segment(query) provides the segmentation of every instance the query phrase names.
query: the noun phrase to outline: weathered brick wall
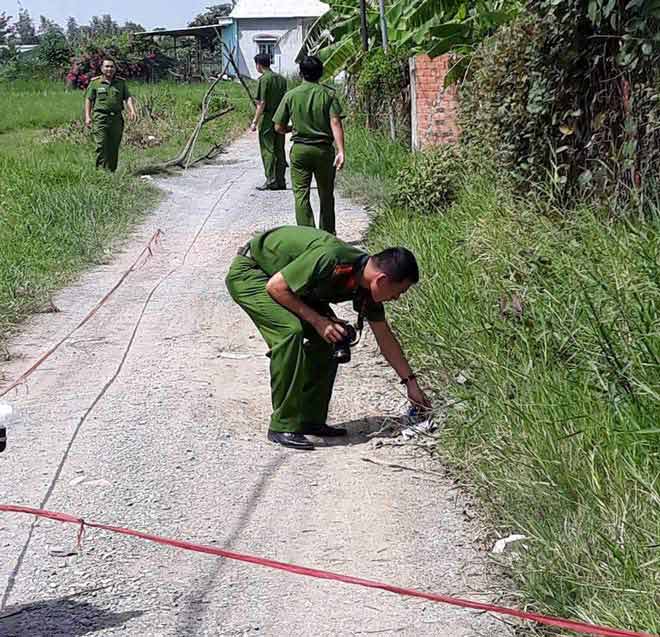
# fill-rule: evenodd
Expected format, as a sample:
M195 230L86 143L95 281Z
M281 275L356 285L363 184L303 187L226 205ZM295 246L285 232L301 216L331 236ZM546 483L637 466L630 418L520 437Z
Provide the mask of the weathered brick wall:
M444 80L450 68L450 60L448 55L440 56L433 59L425 55L420 55L410 59L411 79L411 98L413 138L413 148L418 149L443 143L453 143L457 141L460 133L457 120L458 112L458 98L456 85L444 88Z

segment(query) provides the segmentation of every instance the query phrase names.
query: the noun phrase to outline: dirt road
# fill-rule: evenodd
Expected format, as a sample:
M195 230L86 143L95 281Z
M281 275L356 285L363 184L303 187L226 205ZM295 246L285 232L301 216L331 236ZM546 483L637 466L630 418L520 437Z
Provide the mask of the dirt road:
M263 179L254 135L235 142L221 162L158 182L168 195L111 263L94 269L53 299L62 312L35 316L9 347L14 359L0 368L6 383L28 367L38 355L70 329L119 278L158 227L165 233L153 257L131 276L103 308L9 399L21 409L22 421L0 459L0 502L48 508L164 535L422 589L488 600L502 585L485 574L494 569L475 547L483 529L463 519L461 497L440 475L396 470L363 461L363 457L437 471L410 448L389 446L391 439L366 435L379 429L383 415L400 413L404 404L393 372L380 361L370 338L340 372L330 422L349 424L349 440L307 454L286 450L265 441L269 411L268 360L256 330L230 299L222 282L235 249L257 230L293 221L291 192L256 193L255 187ZM508 634L500 620L438 604L271 571L249 565L179 551L99 531L87 531L82 554L66 555L75 549L75 527L13 515L0 516L0 592L3 596L0 633L6 636L67 635L261 635L270 636L426 635L499 637ZM359 240L367 221L363 211L342 200L338 206L338 234L346 240Z

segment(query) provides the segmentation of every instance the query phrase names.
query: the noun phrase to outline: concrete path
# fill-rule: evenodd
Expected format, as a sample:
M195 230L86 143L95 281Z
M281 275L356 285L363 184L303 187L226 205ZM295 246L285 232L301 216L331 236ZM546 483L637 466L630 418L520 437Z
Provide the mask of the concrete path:
M354 355L354 362L340 371L331 414L332 423L349 423L349 440L307 454L285 450L265 441L269 410L268 363L265 346L247 318L230 300L222 281L235 251L254 231L293 221L291 192L257 193L255 188L263 179L254 135L237 141L219 163L158 182L168 195L110 264L91 270L53 299L62 312L35 316L9 345L14 360L0 367L6 385L82 318L128 267L158 227L165 233L153 257L131 276L90 323L76 333L10 400L21 410L21 426L10 434L8 450L0 456L0 502L64 511L94 520L406 586L482 600L495 599L503 584L487 574L494 568L477 546L485 530L462 514L466 503L434 463L377 431L386 417L402 413L405 403L393 372L380 360L370 336ZM267 570L254 566L181 551L88 529L81 555L75 552L75 527L3 513L0 517L0 593L3 597L0 630L2 636L157 635L262 635L271 637L372 635L501 636L509 634L499 619L415 599ZM368 221L364 212L347 201L338 202L338 234L347 240L359 241ZM367 462L363 458L437 472L401 471Z

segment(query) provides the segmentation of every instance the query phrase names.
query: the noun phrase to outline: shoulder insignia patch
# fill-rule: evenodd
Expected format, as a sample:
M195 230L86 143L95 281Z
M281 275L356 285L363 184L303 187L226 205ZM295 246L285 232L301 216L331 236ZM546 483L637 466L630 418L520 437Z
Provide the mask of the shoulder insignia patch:
M334 275L346 275L352 273L354 268L352 264L338 264L334 270Z
M357 288L358 283L355 274L355 265L348 263L350 264L339 264L335 266L332 276L333 285L346 289L352 290Z

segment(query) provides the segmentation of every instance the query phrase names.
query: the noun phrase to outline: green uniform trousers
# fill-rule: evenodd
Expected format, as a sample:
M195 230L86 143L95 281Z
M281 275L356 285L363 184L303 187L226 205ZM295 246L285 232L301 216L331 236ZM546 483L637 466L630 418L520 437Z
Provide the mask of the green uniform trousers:
M93 133L96 144L96 166L106 169L112 172L116 170L118 162L118 155L124 127L124 120L120 113L114 114L98 112L93 112Z
M292 187L294 192L296 219L298 225L315 227L314 217L310 200L312 175L316 180L320 202L319 228L332 234L336 234L335 223L335 210L334 187L336 170L334 166L335 153L333 145L323 144L312 144L294 143L290 154Z
M305 423L325 424L337 370L337 365L332 356L333 347L325 342L312 327L275 301L265 289L269 277L250 257L237 256L232 263L225 282L233 299L248 314L270 348L271 395L273 411L269 429L279 432L301 432ZM330 313L329 306L325 306L325 313ZM324 311L323 307L315 307L319 311Z
M275 131L272 119L272 113L264 113L259 128L259 141L262 160L263 162L267 186L275 188L285 188L286 157L285 152L285 136L280 134Z

